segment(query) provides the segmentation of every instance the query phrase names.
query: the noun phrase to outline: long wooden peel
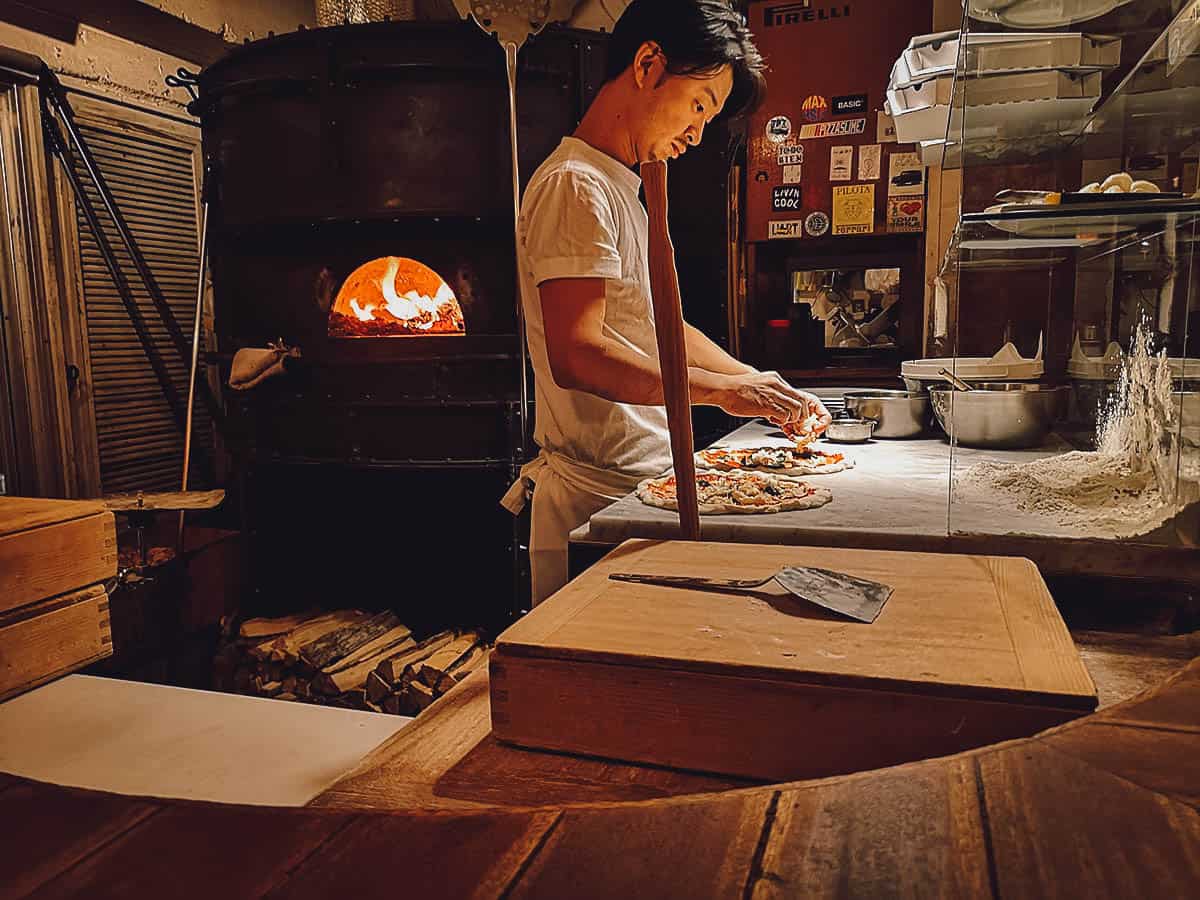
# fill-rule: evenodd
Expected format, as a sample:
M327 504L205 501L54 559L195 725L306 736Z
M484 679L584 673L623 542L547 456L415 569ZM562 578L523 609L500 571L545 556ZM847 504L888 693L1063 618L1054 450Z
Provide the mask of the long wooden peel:
M697 493L687 356L679 287L673 247L668 228L667 165L665 159L642 164L641 169L649 218L648 261L660 368L662 377L676 485L681 532L684 540L700 540L700 524Z

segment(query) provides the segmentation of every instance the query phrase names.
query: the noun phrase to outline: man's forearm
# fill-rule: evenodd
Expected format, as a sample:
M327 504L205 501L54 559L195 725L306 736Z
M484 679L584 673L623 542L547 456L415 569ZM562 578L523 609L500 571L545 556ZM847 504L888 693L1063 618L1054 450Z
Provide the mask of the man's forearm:
M755 369L737 360L721 348L714 342L692 325L685 323L684 328L689 364L711 372L727 375L741 375L755 373Z
M600 345L579 346L573 349L572 382L569 387L574 390L584 391L614 402L638 405L664 405L664 398L661 372L657 361L612 341L606 341ZM692 364L689 368L689 384L692 403L696 405L720 405L720 400L729 391L728 376Z

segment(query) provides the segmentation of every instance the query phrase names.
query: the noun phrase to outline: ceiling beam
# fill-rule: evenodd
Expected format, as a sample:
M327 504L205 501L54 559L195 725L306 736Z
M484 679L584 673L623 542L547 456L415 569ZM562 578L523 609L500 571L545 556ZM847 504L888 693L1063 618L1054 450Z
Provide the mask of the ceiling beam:
M66 43L74 43L77 37L79 21L75 15L62 15L42 9L38 3L19 0L0 0L0 20Z
M0 19L59 39L74 42L75 32L71 25L87 24L111 34L202 66L207 66L226 53L232 46L219 35L137 0L0 0ZM57 29L58 33L52 33L46 28Z

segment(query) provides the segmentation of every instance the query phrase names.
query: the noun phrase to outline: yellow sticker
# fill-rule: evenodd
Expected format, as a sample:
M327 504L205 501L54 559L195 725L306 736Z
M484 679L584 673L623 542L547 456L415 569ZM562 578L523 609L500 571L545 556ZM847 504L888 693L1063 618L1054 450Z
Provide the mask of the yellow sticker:
M844 235L867 234L874 232L875 208L875 186L871 184L856 184L854 185L833 187L833 235Z

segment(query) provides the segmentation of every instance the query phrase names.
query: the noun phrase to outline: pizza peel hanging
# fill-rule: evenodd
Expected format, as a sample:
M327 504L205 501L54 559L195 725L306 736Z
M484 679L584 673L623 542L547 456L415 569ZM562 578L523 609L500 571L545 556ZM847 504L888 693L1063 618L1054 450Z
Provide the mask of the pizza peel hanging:
M644 185L649 222L648 259L657 344L674 468L681 533L684 540L700 540L700 527L687 358L678 279L667 217L667 165L665 159L641 164L640 170Z

